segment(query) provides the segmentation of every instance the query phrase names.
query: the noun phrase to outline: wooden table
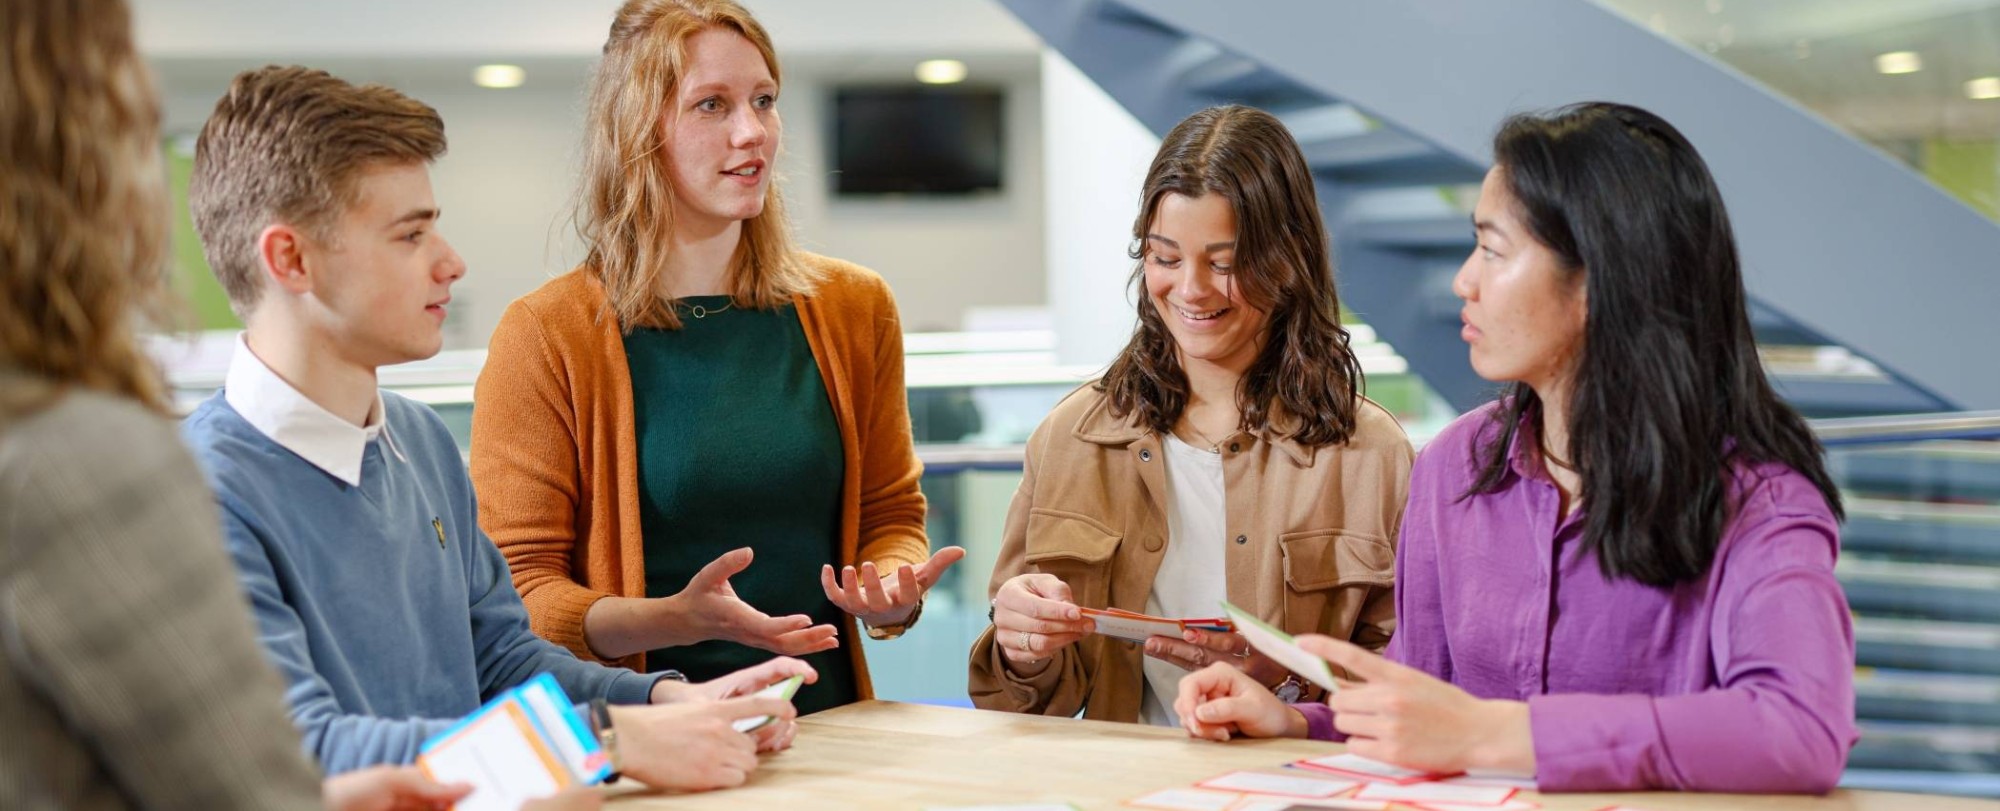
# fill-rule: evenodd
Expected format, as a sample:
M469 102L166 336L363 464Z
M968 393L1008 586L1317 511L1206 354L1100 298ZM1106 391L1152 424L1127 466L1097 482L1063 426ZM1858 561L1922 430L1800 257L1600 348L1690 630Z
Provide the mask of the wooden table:
M768 757L746 787L696 795L618 794L611 806L617 809L890 809L914 811L934 806L1066 801L1085 809L1134 810L1123 801L1157 789L1182 787L1236 769L1272 769L1297 759L1342 751L1338 744L1293 740L1238 740L1225 744L1193 740L1173 729L878 701L869 701L802 718L794 747ZM2000 811L2000 802L1938 796L1840 790L1827 797L1669 794L1518 794L1548 811L1587 811L1617 804L1653 811L1794 811L1903 811L1917 809Z

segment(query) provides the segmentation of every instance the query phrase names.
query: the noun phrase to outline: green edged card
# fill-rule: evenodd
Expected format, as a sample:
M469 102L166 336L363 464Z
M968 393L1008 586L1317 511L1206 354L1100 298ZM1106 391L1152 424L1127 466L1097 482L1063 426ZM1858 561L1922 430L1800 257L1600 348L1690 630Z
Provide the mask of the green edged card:
M772 697L790 700L804 682L804 676L794 676L772 684L756 692L755 697ZM750 732L767 725L775 719L771 716L759 716L757 717L739 719L732 725L735 730L741 732Z
M1238 630L1255 649L1282 666L1333 694L1339 690L1335 675L1327 661L1298 647L1293 637L1224 600L1221 605Z

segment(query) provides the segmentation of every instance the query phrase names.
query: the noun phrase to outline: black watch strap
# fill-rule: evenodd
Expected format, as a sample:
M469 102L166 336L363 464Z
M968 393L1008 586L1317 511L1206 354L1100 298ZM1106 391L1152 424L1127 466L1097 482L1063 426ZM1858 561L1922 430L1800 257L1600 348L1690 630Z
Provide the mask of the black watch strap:
M589 705L591 727L596 734L610 762L611 770L603 781L607 783L616 782L620 777L622 765L617 737L609 710L609 704L606 699L599 697L590 700Z

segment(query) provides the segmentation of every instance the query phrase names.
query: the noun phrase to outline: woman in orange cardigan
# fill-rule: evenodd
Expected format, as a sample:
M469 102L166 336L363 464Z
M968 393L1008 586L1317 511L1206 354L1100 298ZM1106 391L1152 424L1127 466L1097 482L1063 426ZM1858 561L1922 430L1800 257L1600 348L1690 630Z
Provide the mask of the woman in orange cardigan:
M880 277L859 266L799 251L792 245L771 170L780 135L778 62L763 27L732 0L630 0L618 12L590 93L584 179L576 218L590 251L582 266L510 305L497 328L476 390L471 459L483 526L506 555L537 632L585 657L642 667L675 667L698 681L779 653L804 657L821 675L794 698L803 713L871 696L854 618L875 638L893 638L917 619L923 594L965 552L954 547L930 556L903 379L902 333L893 299Z

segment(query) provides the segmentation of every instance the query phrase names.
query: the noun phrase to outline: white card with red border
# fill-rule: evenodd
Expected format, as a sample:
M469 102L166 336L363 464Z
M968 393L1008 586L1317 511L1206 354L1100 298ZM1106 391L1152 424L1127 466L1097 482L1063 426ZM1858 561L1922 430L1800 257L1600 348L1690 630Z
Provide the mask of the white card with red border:
M1344 754L1307 759L1295 762L1295 766L1346 776L1356 777L1373 782L1384 782L1396 784L1411 784L1442 779L1456 775L1435 774L1393 765L1357 755Z
M1470 806L1497 807L1507 802L1517 790L1510 787L1465 786L1434 782L1408 784L1372 783L1365 786L1354 796L1358 799L1375 800L1420 804L1428 802L1450 803Z
M1128 800L1126 804L1142 808L1161 809L1168 811L1225 811L1242 798L1241 794L1197 789L1165 789Z
M1196 784L1202 788L1238 792L1308 798L1329 798L1352 789L1359 783L1352 780L1332 779L1283 775L1252 771L1236 771L1208 779Z
M1338 811L1396 811L1392 805L1386 802L1343 799L1286 798L1266 796L1251 796L1231 807L1228 811L1322 811L1322 809Z

